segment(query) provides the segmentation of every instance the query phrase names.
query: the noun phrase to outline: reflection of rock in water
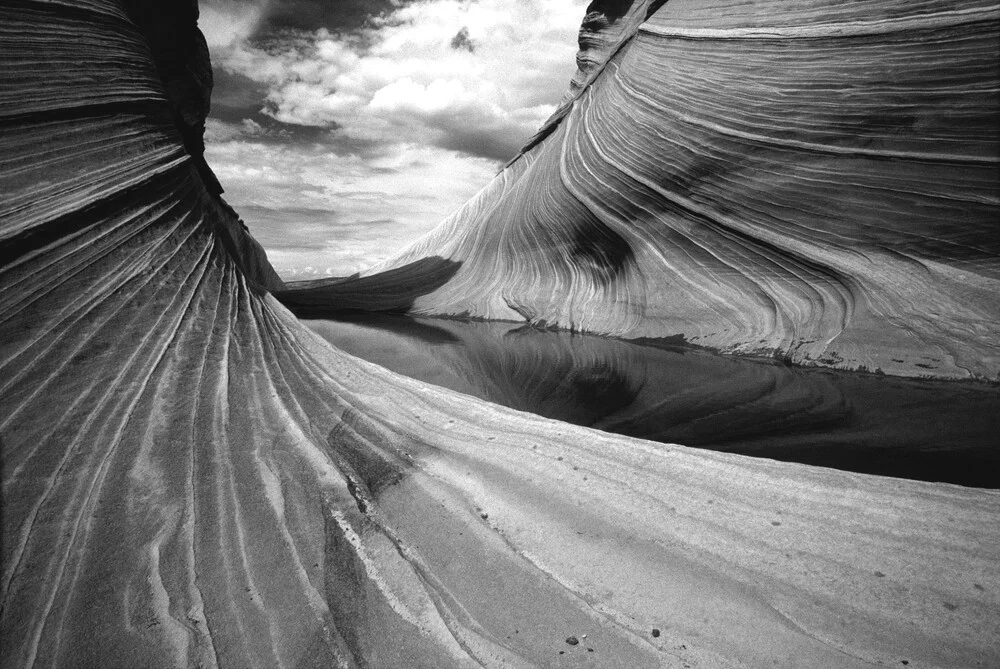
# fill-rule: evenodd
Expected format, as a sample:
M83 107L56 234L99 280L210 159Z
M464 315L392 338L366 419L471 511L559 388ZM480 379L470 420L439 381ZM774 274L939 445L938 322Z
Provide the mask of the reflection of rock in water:
M524 411L630 436L865 472L1000 488L1000 452L993 446L1000 427L1000 392L980 385L926 382L793 367L715 355L703 351L659 348L612 339L526 328L511 324L359 315L347 322L309 321L310 327L341 349L405 374Z
M456 375L462 375L468 384L478 389L477 396L509 406L580 425L592 425L633 404L644 383L643 368L628 346L616 342L610 345L590 337L579 337L566 333L487 325L470 329L455 323L443 322L443 329L462 339L463 349L447 349L454 353L443 358Z
M637 410L599 427L626 434L689 445L716 447L735 441L738 452L755 453L754 445L769 438L784 440L803 433L818 434L824 430L834 431L852 420L853 412L840 387L828 377L802 374L783 366L736 361L716 362L708 356L691 356L685 361L675 352L665 361L662 356L656 356L663 370L679 368L679 375L669 374L669 382L650 386L645 403Z

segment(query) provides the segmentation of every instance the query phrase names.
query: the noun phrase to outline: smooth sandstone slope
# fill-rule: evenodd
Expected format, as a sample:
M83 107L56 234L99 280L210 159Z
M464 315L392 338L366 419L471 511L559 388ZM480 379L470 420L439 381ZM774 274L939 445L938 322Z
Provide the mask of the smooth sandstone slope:
M0 583L0 651L3 667L571 667L910 666L988 667L1000 664L1000 495L990 491L864 476L615 437L501 408L402 378L345 355L309 332L263 288L280 285L233 213L218 200L194 140L184 140L198 119L180 112L206 88L204 55L164 65L154 3L94 1L24 2L0 6L0 453L2 460L2 579ZM193 14L169 33L195 44Z
M433 255L459 265L452 279L412 302L412 313L512 320L627 338L682 336L693 343L728 352L771 354L799 363L917 376L996 379L1000 376L1000 145L1000 7L991 0L831 2L824 0L733 0L649 2L594 2L581 30L580 70L560 109L519 156L483 191L415 246L367 273L366 281ZM321 282L292 285L286 303L338 306L344 285L332 290Z

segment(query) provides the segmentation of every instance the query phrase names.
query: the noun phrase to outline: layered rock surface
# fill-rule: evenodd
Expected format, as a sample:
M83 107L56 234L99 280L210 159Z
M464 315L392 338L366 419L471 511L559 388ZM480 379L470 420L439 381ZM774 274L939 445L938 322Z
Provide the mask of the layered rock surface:
M370 275L434 255L461 265L452 279L413 302L412 313L512 320L628 338L677 336L721 351L778 355L793 362L912 375L998 379L1000 336L1000 179L998 37L999 8L988 0L908 2L671 1L666 3L594 2L581 29L580 69L561 107L528 146L492 183L429 236ZM322 289L301 283L288 301L294 306Z
M399 377L337 351L307 330L266 289L281 286L260 251L217 195L187 133L190 87L164 81L184 69L158 68L156 40L130 2L127 12L113 0L25 1L0 5L0 332L0 456L2 460L2 565L0 629L4 667L454 667L841 666L991 666L1000 663L1000 495L987 491L843 473L611 436L512 411ZM513 171L545 162L527 155ZM582 262L601 263L602 255L584 252ZM526 189L508 174L498 184ZM434 261L442 277L455 266ZM552 136L567 134L571 114Z

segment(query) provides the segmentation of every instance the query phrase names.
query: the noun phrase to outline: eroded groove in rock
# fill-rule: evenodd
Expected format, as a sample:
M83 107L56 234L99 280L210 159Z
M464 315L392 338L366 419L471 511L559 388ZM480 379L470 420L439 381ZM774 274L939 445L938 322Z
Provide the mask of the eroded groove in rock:
M1000 497L986 491L862 476L614 437L516 412L407 380L343 354L308 331L265 289L281 287L258 247L212 188L178 125L178 99L167 96L143 35L113 0L63 4L23 0L0 7L0 162L0 239L18 246L0 265L0 456L2 460L1 664L13 667L405 667L547 666L588 661L604 666L867 666L874 662L958 666L998 664ZM515 249L541 237L579 256L542 273L543 250L524 259L528 280L575 288L574 312L596 319L600 311L580 291L621 297L621 317L635 316L623 288L648 280L634 232L616 217L585 204L586 188L552 189L535 201L522 174L562 179L564 159L541 151L518 161L466 211L496 208L490 192L513 194L525 213L573 211L584 230L598 230L620 251L591 251L557 224L509 230ZM512 312L506 301L553 322L552 307L519 297L495 272L497 314ZM439 291L482 288L465 265ZM572 128L590 121L569 116L546 142L574 143ZM806 262L781 257L774 274L819 272ZM767 244L745 241L738 253L763 254ZM566 646L569 634L587 634L587 645ZM578 107L602 111L593 92Z
M412 313L518 320L627 338L683 336L694 343L729 352L774 354L795 362L916 376L999 378L1000 242L994 225L1000 214L1000 155L997 57L1000 10L986 1L900 3L738 2L671 2L594 3L581 31L580 69L561 107L524 151L479 195L414 247L365 274L374 275L436 254L462 265L448 284L415 300ZM627 249L629 263L610 272L597 266Z

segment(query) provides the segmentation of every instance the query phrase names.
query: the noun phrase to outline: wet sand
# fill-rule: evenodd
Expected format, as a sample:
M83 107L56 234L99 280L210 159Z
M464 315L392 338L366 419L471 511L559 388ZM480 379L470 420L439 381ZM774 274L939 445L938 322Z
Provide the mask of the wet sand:
M1000 389L983 383L909 379L835 370L792 367L775 362L718 355L692 347L644 345L594 336L531 329L512 323L410 318L392 315L358 315L339 320L306 320L309 327L342 350L408 376L520 410L584 426L646 439L867 473L988 488L1000 488Z

